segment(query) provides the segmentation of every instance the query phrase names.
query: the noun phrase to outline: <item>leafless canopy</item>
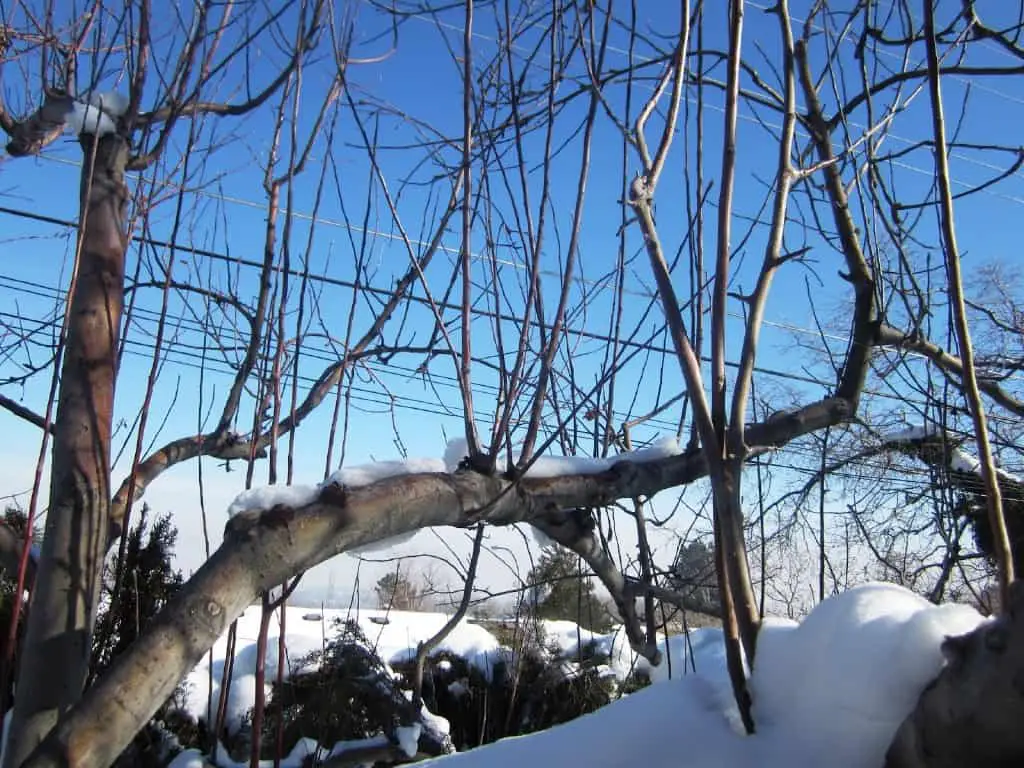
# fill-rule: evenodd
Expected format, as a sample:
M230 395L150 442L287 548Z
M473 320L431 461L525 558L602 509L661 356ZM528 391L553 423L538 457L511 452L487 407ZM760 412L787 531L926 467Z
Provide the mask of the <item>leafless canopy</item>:
M1020 200L1020 137L992 115L1024 69L1022 4L820 1L631 4L618 2L460 3L201 2L170 10L148 0L111 4L23 0L3 10L1 122L10 158L39 155L40 168L69 161L80 171L78 219L5 206L3 215L75 233L67 274L34 316L3 319L1 408L42 443L27 511L48 510L40 556L0 528L0 556L33 593L6 765L108 765L245 607L283 584L287 595L303 571L352 548L436 525L476 529L459 613L471 603L487 525L529 524L577 554L610 593L635 651L656 660L655 600L688 605L656 560L666 541L704 533L712 543L732 684L748 731L754 732L743 659L756 664L756 637L767 602L793 609L879 572L940 598L980 591L994 576L1006 603L1023 507L1011 469L1020 464L1022 297L1002 252L984 252L989 213ZM244 486L295 484L312 454L325 482L304 500L267 493L229 520L219 547L206 536L207 561L110 672L84 691L102 562L126 529L135 503L181 465L196 466L201 489L216 462L244 468ZM465 445L457 470L407 474L357 486L327 479L388 440L401 452L427 444L418 408ZM684 447L643 461L614 457L668 433ZM587 470L544 471L551 455L604 458ZM983 518L989 547L972 547L968 529ZM812 577L783 573L804 552ZM69 125L80 131L76 149L63 138Z

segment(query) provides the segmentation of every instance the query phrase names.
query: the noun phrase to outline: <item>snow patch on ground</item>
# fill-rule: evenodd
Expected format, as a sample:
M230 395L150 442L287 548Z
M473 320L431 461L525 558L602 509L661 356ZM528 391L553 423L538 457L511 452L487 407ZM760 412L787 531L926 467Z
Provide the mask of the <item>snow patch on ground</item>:
M757 660L751 680L758 734L748 737L738 734L723 703L720 666L715 671L710 641L707 646L710 669L646 688L594 713L536 735L505 740L465 753L430 761L441 768L519 768L525 764L543 765L583 762L591 768L617 768L624 765L643 765L649 768L791 768L795 766L829 766L835 768L878 768L899 724L912 709L923 687L940 672L943 663L940 646L946 636L968 632L985 620L971 608L957 605L935 606L899 586L869 583L820 604L801 625L780 621L767 621L759 638ZM692 631L688 647L696 662L705 641L694 642L692 636L709 630Z
M313 613L307 608L287 606L285 677L310 669L299 664L314 652L322 650L336 632L334 620L352 620L359 626L369 644L388 666L414 660L419 644L436 634L448 620L448 614L371 610L324 610ZM257 643L260 623L261 608L253 605L239 618L231 685L229 690L226 724L231 733L239 728L247 712L254 706L256 694ZM186 678L186 710L195 717L209 722L208 712L216 712L227 651L227 634L216 642L212 650ZM446 652L464 659L492 680L494 664L507 660L507 653L490 632L480 626L463 621L434 650L434 655ZM267 682L276 679L278 660L277 646L280 633L280 610L270 619L265 664ZM303 619L306 615L319 617L314 621ZM212 690L209 679L211 670L213 679Z

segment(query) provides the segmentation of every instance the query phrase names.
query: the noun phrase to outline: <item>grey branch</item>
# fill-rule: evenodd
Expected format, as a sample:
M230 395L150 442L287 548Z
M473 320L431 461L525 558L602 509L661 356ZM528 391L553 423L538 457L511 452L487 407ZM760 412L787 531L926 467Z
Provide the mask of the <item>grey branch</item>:
M878 344L920 354L924 356L945 373L951 375L954 384L962 390L963 363L960 358L947 352L934 343L923 337L905 334L892 326L882 325L878 331ZM993 380L981 378L977 381L979 389L996 403L1016 415L1024 417L1024 402L1014 397Z
M707 463L699 450L674 457L638 464L622 461L603 473L512 481L464 470L453 474L420 474L389 478L364 487L324 486L313 503L297 508L282 506L243 512L228 521L223 544L197 572L129 650L66 714L23 766L109 765L197 662L259 593L329 558L356 547L433 526L530 522L571 509L606 506L619 499L649 496L667 488L686 484L707 475ZM853 406L841 399L827 399L748 429L747 442L752 446L772 446L850 418ZM602 578L615 580L599 551L578 535L573 550L581 553Z
M10 138L6 148L8 153L15 158L38 153L62 134L68 114L71 110L73 101L71 96L60 91L47 90L42 105L25 119L20 121L12 121L3 126Z

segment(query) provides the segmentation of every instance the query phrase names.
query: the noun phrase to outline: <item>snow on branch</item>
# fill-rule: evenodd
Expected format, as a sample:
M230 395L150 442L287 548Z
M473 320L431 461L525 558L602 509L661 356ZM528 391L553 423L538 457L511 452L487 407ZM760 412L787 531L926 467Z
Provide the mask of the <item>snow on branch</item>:
M92 92L84 99L78 99L63 92L48 90L41 106L23 120L16 122L12 120L3 128L11 137L6 149L13 158L37 153L54 141L68 128L76 134L90 133L99 136L116 132L118 118L123 115L128 105L128 98L116 92Z
M651 496L664 489L687 484L707 475L707 461L700 450L656 458L645 456L639 461L619 460L600 471L513 480L470 471L393 474L366 485L326 483L289 505L271 493L258 505L253 497L240 504L226 526L223 544L192 577L112 669L86 691L82 699L65 714L25 766L59 761L73 743L79 764L109 764L227 628L260 593L339 553L432 526L530 522L573 510L607 506L618 499ZM750 425L745 434L746 444L754 448L783 444L799 436L850 419L853 406L843 398L829 398L764 423ZM592 536L575 544L592 557L599 554ZM607 569L607 555L597 563ZM544 532L558 534L557 526Z
M89 94L85 100L73 100L67 116L67 124L69 129L76 134L91 134L99 136L115 133L117 129L117 119L125 114L128 107L128 98L123 95L113 91L100 93L96 92Z
M900 430L884 434L880 437L881 445L903 449L909 448L927 460L922 454L926 451L933 453L938 449L942 464L949 472L981 476L981 465L976 456L960 447L964 440L951 434L935 424L913 425ZM1000 481L1019 484L1024 482L1019 476L996 467L996 474ZM927 461L934 465L936 461Z

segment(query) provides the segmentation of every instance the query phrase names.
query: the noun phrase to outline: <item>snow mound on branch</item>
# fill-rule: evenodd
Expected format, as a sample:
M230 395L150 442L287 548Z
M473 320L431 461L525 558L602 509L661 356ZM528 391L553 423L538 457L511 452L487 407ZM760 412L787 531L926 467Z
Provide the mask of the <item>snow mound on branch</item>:
M436 459L410 459L402 461L383 461L343 468L334 473L323 483L315 485L276 485L253 488L240 493L228 508L228 515L232 516L249 511L267 510L277 505L298 507L313 503L324 486L331 484L350 487L364 486L390 477L421 473L439 473L445 471L444 462Z
M319 494L320 486L295 485L274 485L248 489L240 493L231 504L228 509L228 515L233 516L249 511L270 509L278 505L283 505L293 507L300 507L314 502Z
M630 461L636 463L649 462L680 455L682 451L675 436L656 440L646 447L633 451L624 452L615 456L603 457L569 456L540 456L526 470L526 477L537 478L559 477L576 474L596 474L606 471L619 461Z
M454 473L467 453L467 441L461 437L448 441L443 459L425 458L374 462L340 469L323 482L315 485L276 485L253 488L240 493L228 507L228 516L271 509L275 506L301 507L315 502L323 486L332 484L349 487L365 486L387 478L409 474L430 473ZM675 436L657 440L645 448L605 458L566 456L539 457L528 469L526 475L530 477L555 477L573 474L593 474L605 471L619 461L648 462L679 455L681 450ZM356 555L377 551L389 550L413 537L416 532L401 535L371 543L349 551ZM529 526L539 545L543 547L551 543L546 535Z
M657 439L644 448L607 457L569 456L555 456L549 455L537 457L527 468L525 473L527 477L539 478L554 477L577 474L596 474L607 470L618 461L648 462L679 455L682 451L676 438L673 436ZM463 438L456 438L448 441L444 455L444 464L448 472L456 471L460 462L468 456L468 442Z
M444 461L428 458L398 461L384 461L343 468L331 475L326 483L353 487L364 486L386 478L409 474L426 473L442 473L446 471Z
M464 438L454 438L447 443L443 459L446 472L453 473L457 470L461 461L468 457L468 441Z
M940 426L933 424L909 426L903 429L887 433L881 436L882 444L905 443L911 443L944 436L944 431ZM948 462L948 470L981 476L981 463L977 457L951 443ZM1018 483L1022 482L1022 478L996 466L996 475L1006 481Z
M92 134L100 136L117 132L116 120L126 112L129 105L127 97L115 91L107 92L92 92L83 100L72 101L71 111L66 118L68 128L76 134Z

